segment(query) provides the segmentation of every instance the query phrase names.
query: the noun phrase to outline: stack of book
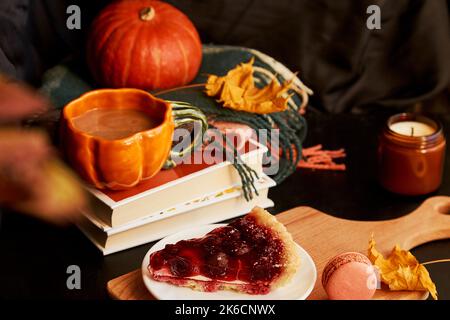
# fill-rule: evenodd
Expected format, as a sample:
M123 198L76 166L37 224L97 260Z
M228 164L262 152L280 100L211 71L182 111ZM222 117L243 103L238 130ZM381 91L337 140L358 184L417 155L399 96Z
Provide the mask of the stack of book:
M231 163L227 161L210 164L203 162L199 164L181 164L170 170L162 170L152 178L131 189L122 191L100 190L88 188L91 198L91 205L89 211L84 212L84 217L79 223L79 229L106 255L150 242L190 227L219 222L245 214L255 206L259 206L265 208L273 206L273 202L267 197L269 188L275 186L275 182L263 173L263 155L268 149L255 141L251 140L245 145L245 150L241 154L242 161L255 170L259 177L255 185L258 193L248 202L243 195L240 177L237 171Z

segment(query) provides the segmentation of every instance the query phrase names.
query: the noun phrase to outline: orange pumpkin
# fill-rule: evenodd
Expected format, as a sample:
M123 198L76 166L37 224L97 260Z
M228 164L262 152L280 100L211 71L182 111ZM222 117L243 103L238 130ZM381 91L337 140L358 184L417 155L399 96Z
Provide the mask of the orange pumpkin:
M98 188L106 188L114 190L126 189L134 186L143 180L149 179L161 169L169 155L172 143L172 138L174 130L174 124L171 104L163 100L156 98L144 91L136 89L104 89L92 91L69 103L64 109L62 115L61 132L62 146L66 156L70 163L85 180ZM121 139L109 140L80 131L74 124L74 119L88 111L96 108L100 109L127 108L144 112L156 122L156 127Z
M198 72L202 57L202 50L200 38L193 24L184 14L169 4L160 1L148 0L124 0L114 2L105 8L93 22L88 40L87 53L89 67L96 81L105 86L117 88L122 87L132 87L150 90L171 88L183 85L192 81Z

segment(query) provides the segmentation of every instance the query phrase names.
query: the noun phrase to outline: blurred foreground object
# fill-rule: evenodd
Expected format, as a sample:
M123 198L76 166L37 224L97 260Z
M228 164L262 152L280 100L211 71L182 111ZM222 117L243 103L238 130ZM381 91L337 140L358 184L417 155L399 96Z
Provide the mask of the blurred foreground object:
M30 88L17 82L10 80L1 74L0 75L0 124L8 123L22 119L29 115L43 112L47 109L48 101L44 98L40 96Z
M51 146L46 135L38 130L26 130L22 128L9 125L0 128L0 204L19 211L56 223L65 223L71 221L79 214L79 210L85 203L84 193L75 175L58 159ZM47 102L31 90L18 83L11 83L2 78L0 82L0 124L8 124L17 123L25 117L46 110Z

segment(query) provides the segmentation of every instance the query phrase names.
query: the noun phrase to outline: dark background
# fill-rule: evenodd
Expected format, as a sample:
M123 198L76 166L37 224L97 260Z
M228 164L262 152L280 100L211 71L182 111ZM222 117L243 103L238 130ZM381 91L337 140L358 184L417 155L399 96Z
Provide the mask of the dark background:
M316 92L311 101L315 107L333 113L351 112L368 113L381 108L402 109L412 104L435 96L448 88L450 76L450 47L449 14L450 0L260 0L166 0L189 16L197 28L204 43L210 43L243 46L257 49L272 56L287 65L291 70L299 72L300 77ZM9 0L0 2L0 71L38 86L43 72L48 68L69 57L84 59L85 39L89 32L89 25L99 10L111 1L105 0L38 0ZM66 7L73 4L80 5L82 22L81 30L67 30L66 25ZM379 5L381 12L381 30L370 30L365 26L368 16L366 12L368 5Z
M375 153L377 134L388 115L403 110L423 110L433 113L442 121L448 138L450 125L448 86L449 68L448 0L402 0L390 1L342 0L257 1L245 0L170 0L173 4L185 11L197 26L205 43L240 45L258 49L273 56L293 70L316 92L307 116L309 131L305 146L321 143L328 149L346 148L347 172L335 172L300 170L271 191L269 195L277 204L270 212L277 213L301 205L311 206L335 216L351 219L366 220L388 219L404 215L418 206L426 197L401 197L385 192L375 181ZM60 229L18 214L4 213L0 226L0 298L61 299L107 298L105 285L108 280L138 268L151 243L105 257L75 228ZM84 28L79 32L68 32L65 28L65 9L69 1L43 1L9 0L0 2L0 71L38 86L42 72L67 56L82 56L84 39L91 19L106 1L70 1L81 4ZM450 258L450 239L424 245L412 251L421 261ZM450 264L428 265L442 299L450 299ZM382 30L369 32L365 27L365 8L374 2L382 6ZM69 291L66 287L66 268L71 264L79 265L82 272L82 290ZM450 195L450 160L447 155L443 183L437 194Z

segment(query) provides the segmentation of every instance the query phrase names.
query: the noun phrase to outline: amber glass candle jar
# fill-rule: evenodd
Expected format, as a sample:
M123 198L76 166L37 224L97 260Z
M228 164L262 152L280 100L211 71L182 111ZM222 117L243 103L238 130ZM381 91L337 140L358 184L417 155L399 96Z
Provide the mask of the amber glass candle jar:
M421 115L404 113L390 117L382 131L379 139L378 154L378 177L381 184L384 188L392 192L404 195L422 195L430 193L437 190L441 183L444 164L445 152L446 143L441 124L437 121Z

